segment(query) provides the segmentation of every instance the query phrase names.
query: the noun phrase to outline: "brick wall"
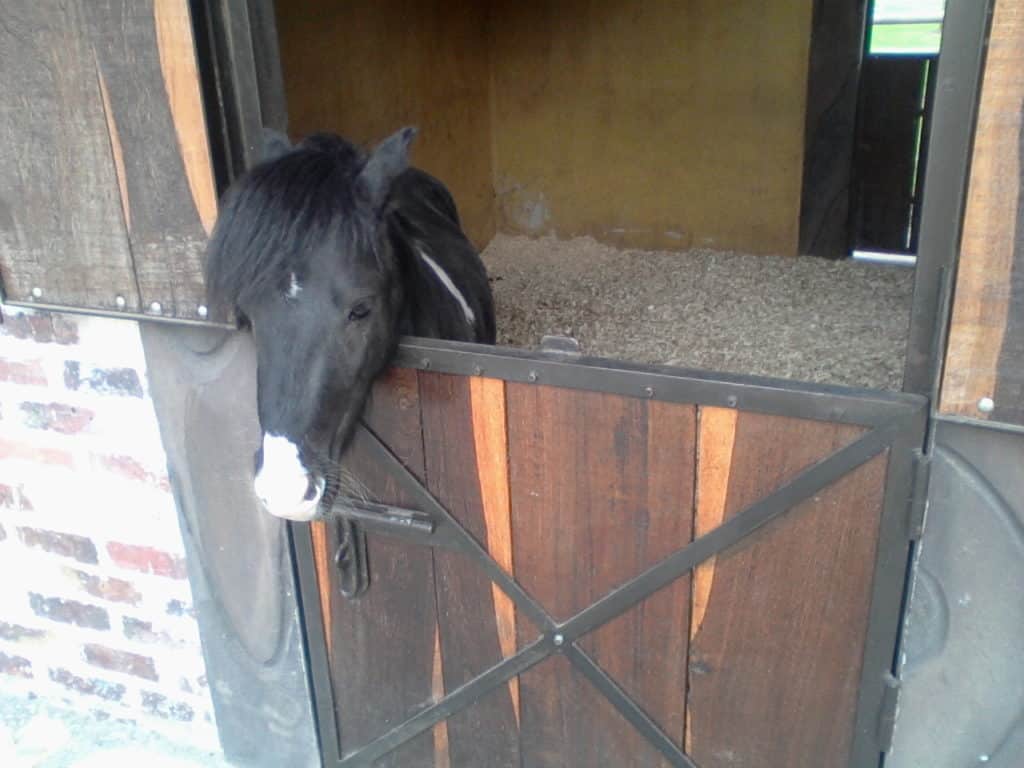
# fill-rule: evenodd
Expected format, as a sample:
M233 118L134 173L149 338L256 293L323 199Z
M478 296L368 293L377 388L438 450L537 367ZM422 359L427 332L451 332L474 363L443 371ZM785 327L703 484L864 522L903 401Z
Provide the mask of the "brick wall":
M216 734L174 502L169 486L165 458L146 381L145 363L137 324L131 321L49 314L4 308L0 328L0 690L30 691L44 697L63 700L101 716L134 719L199 746L216 747Z

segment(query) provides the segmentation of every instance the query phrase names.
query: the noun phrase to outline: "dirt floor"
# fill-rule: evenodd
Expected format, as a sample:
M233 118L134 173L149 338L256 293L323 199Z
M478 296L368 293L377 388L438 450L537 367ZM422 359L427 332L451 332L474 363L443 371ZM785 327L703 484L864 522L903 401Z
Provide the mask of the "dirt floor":
M550 237L537 239L498 235L481 254L491 275L497 308L499 344L535 348L544 334L570 335L579 340L585 354L633 361L879 389L900 389L913 286L912 269L806 257L791 258L696 250L682 253L668 252L620 251L585 237L562 241Z

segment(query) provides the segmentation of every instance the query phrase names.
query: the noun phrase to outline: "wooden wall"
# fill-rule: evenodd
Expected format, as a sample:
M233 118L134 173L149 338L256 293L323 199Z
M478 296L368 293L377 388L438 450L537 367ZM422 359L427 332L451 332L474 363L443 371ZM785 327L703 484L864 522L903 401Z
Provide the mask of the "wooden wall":
M188 0L150 0L128 3L107 0L42 0L32 3L0 1L0 137L0 273L8 300L96 310L138 312L199 321L204 294L201 267L205 242L216 216L216 199L190 19Z
M415 159L451 186L474 241L483 245L495 230L533 234L588 235L620 245L671 248L698 246L791 254L797 251L812 0L736 3L702 0L675 3L623 0L492 0L486 2L388 0L306 1L277 4L292 135L330 128L366 143L407 122L423 127Z
M940 409L945 414L992 420L1024 426L1024 197L1021 193L1024 150L1024 0L997 0L983 79L973 152L952 319L942 385ZM984 398L991 399L993 410L978 408Z
M413 124L421 128L412 153L415 163L438 177L451 189L470 238L482 248L494 235L487 41L485 34L486 4L453 0L347 0L291 0L277 3L277 19L289 114L289 132L295 140L316 131L335 131L361 144L373 144L404 125Z
M399 369L378 383L368 416L370 427L488 551L558 621L566 620L621 584L724 522L864 433L856 426L528 384ZM850 753L886 475L886 456L878 455L758 532L579 640L579 644L701 768L744 765L786 768L844 766ZM470 558L455 552L370 534L371 587L358 601L341 597L331 556L338 544L332 525L313 524L315 560L342 755L351 753L538 638L539 631ZM384 766L533 766L641 768L668 764L562 655L554 655L374 764ZM357 440L347 465L374 498L413 509L418 505Z

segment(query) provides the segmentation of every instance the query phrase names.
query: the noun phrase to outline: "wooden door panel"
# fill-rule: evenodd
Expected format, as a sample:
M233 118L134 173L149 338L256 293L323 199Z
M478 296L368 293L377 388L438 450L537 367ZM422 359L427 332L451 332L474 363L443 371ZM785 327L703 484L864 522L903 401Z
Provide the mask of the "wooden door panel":
M689 664L687 750L703 768L737 765L845 766L853 733L856 694L865 639L885 475L885 458L882 454L700 568L696 575ZM707 499L698 509L697 536L711 529L851 441L862 431L851 426L708 409L702 413L702 448L698 461L698 496Z
M337 587L322 565L330 546L319 546L321 608L328 615L332 676L344 755L385 734L417 734L375 764L436 766L669 766L673 749L684 749L700 765L844 765L851 750L865 648L891 440L869 426L793 417L798 407L770 414L403 368L379 383L366 421L399 461L393 463L362 435L345 464L374 500L429 512L431 498L540 606L541 616L490 581L479 549L463 546L443 514L433 535L415 544L371 532L371 587L355 603L323 592ZM724 550L648 594L638 593L577 636L578 617L671 561L693 541L719 531L816 471L825 485ZM503 677L417 731L401 724L497 668L534 658L519 674ZM861 456L844 475L819 469L838 455Z

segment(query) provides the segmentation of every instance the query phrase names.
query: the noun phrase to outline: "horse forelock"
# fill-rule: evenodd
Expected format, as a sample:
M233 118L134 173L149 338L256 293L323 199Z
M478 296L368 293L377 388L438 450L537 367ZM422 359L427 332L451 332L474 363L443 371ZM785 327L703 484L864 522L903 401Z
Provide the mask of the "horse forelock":
M206 281L211 305L232 308L258 301L272 291L287 288L290 274L305 276L312 254L325 246L338 255L372 248L376 259L381 259L374 246L373 220L359 203L355 181L366 159L360 150L340 137L320 134L307 139L293 151L257 166L240 179L225 197L207 250Z

